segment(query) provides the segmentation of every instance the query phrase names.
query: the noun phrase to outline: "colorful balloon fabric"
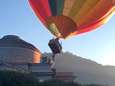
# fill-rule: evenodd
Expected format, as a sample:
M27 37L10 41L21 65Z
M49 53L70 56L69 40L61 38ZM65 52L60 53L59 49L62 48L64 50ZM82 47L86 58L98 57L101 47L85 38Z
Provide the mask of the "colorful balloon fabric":
M51 33L55 35L57 37L65 38L69 36L76 35L90 31L95 29L101 25L102 25L107 22L114 13L115 11L115 0L29 0L29 2L34 11L38 17Z

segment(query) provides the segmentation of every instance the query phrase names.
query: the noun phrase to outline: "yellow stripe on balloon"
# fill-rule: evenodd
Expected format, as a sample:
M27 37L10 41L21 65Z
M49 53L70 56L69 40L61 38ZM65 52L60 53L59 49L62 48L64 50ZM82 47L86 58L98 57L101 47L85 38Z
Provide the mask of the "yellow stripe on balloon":
M104 23L108 22L115 13L115 7L113 7L103 18L105 17L107 19L102 23Z
M73 5L70 12L69 13L69 17L73 18L80 10L83 5L87 0L76 0Z
M104 0L99 0L97 4L95 4L95 6L93 6L91 10L86 13L85 13L85 16L83 16L81 20L80 19L78 20L78 25L84 25L84 24L87 24L89 22L92 21L90 18L94 18L95 17L95 15L98 15L97 11L98 12L99 8L100 8L100 6L102 7L103 4L102 4L104 2ZM89 17L91 17L89 18ZM97 17L96 17L97 18Z
M83 19L78 21L79 25L83 25L87 24L91 22L93 22L97 20L102 17L102 13L101 15L102 12L106 12L108 8L108 6L112 5L111 1L109 0L100 0L99 3L96 4L94 8L90 11L89 11L85 17L83 17Z
M78 0L65 0L64 5L63 14L64 16L68 16L69 13L72 7L75 2L76 1Z
M85 2L85 3L82 7L79 12L74 18L76 22L81 21L79 20L84 20L84 18L91 9L92 11L93 7L101 0L87 0L87 2Z
M113 8L101 19L100 20L100 21L97 26L97 27L103 25L103 24L108 22L111 17L115 14L115 8Z

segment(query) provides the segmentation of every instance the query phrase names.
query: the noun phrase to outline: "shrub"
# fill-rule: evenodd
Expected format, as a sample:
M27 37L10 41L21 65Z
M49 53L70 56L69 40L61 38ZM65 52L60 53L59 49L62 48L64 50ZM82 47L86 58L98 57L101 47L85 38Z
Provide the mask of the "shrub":
M38 80L34 77L29 74L26 74L12 71L0 71L0 86L39 86Z

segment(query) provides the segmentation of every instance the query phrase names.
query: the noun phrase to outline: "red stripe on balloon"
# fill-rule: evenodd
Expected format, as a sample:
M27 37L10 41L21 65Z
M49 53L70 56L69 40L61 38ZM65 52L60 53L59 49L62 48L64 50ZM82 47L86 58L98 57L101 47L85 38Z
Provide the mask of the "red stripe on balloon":
M49 7L48 0L29 0L29 2L31 6L35 12L36 14L40 19L40 21L41 19L43 23L45 23L48 16L51 16L51 12Z
M40 5L41 10L43 10L45 14L45 16L51 16L51 10L50 9L48 0L35 0L39 2L41 6Z
M79 31L75 33L78 34L79 34L87 32L94 30L98 27L102 25L103 25L104 22L109 15L105 17L104 18L94 22L84 27L79 28L80 30L77 30ZM77 28L77 29L78 29L78 28Z
M103 14L102 12L102 14L103 16L99 19L94 21L94 22L91 22L92 23L86 24L79 27L79 30L78 30L77 34L81 34L81 33L87 32L92 30L95 29L104 23L103 21L106 20L106 18L108 18L112 14L113 11L111 5L108 10L106 9L107 10L106 13ZM110 13L109 12L110 12ZM109 13L109 14L108 14ZM77 29L78 29L78 28Z

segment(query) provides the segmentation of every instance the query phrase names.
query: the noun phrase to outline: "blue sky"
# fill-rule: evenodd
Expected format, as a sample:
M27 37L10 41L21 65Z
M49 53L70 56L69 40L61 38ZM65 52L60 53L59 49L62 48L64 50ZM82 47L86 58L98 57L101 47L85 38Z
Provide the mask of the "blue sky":
M50 39L54 37L42 24L37 18L30 7L27 1L28 0L0 0L0 37L3 37L4 35L8 35L12 34L20 36L23 39L33 44L42 52L50 52L50 50L47 44ZM104 25L100 27L96 30L88 33L82 34L83 35L73 37L66 40L62 40L63 50L66 51L72 52L72 53L85 58L93 60L99 63L101 63L107 65L115 65L115 15L114 15L109 22Z

